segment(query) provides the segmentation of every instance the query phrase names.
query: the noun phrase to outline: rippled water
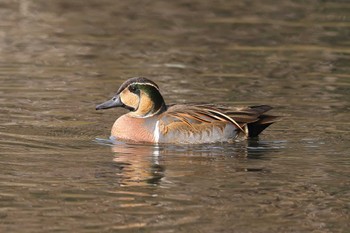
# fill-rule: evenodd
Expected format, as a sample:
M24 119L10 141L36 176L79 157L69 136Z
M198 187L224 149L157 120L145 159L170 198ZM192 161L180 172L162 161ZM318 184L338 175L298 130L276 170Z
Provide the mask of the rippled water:
M57 0L53 1L1 0L0 6L0 232L7 232L147 232L348 232L350 228L350 127L349 123L350 95L350 4L346 1L187 1L131 1L93 0L81 1ZM94 111L95 105L109 98L126 78L140 75L149 77L158 83L168 103L177 103L198 101L217 102L235 105L269 104L275 107L274 113L285 116L283 120L268 128L259 139L233 144L182 146L162 146L123 144L110 145L107 140L112 123L125 110Z

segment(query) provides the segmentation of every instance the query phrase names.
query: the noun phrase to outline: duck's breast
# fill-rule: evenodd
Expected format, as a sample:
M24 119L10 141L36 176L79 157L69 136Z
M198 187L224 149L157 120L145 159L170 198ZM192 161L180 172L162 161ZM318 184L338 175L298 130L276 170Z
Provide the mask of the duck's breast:
M156 124L156 119L140 118L131 117L127 115L123 115L117 119L113 125L111 132L111 136L112 136L120 140L126 141L143 142L147 142L154 143L155 141L154 135L154 131Z

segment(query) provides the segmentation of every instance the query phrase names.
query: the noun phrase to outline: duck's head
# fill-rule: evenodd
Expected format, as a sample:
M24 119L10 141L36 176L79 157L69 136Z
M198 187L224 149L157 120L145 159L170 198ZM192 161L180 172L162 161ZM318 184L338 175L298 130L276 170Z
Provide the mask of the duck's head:
M160 113L166 110L166 106L163 98L159 91L158 85L152 81L146 78L140 77L136 77L129 79L122 84L116 94L113 98L101 104L96 106L96 110L105 109L116 107L122 107L127 109L131 111L129 114L135 117L147 117L155 115Z

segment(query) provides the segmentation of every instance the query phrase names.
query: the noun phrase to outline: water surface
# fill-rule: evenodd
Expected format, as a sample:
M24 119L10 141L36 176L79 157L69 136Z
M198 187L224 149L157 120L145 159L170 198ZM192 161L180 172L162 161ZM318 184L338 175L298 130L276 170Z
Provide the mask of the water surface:
M53 1L3 0L0 6L0 232L299 232L348 232L350 228L350 127L349 123L350 93L350 46L349 42L350 4L345 1L215 1L127 1L95 0L79 1L57 0ZM274 113L285 116L283 120L267 129L259 139L231 144L184 146L161 146L126 144L113 145L101 139L107 139L114 120L127 111L120 109L96 112L95 105L111 97L125 78L141 75L149 77L158 83L167 103L201 102L224 103L230 105L268 104L275 107Z

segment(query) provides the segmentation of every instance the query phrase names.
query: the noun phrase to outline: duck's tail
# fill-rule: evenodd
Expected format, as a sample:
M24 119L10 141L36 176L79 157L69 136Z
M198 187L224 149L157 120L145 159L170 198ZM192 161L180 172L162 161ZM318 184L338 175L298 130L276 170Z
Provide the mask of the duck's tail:
M250 137L256 137L264 130L269 126L277 121L278 121L282 118L280 116L276 116L267 114L264 114L268 111L272 109L272 107L267 105L260 105L258 106L252 106L244 108L239 108L238 107L236 111L231 111L230 114L231 117L240 124L240 125L245 131L247 136Z
M251 109L258 114L259 114L258 117L257 121L249 123L247 123L248 131L248 137L256 137L264 130L269 126L277 121L278 121L282 118L279 116L269 115L264 113L272 109L273 108L267 105L261 105L259 106L250 106Z

